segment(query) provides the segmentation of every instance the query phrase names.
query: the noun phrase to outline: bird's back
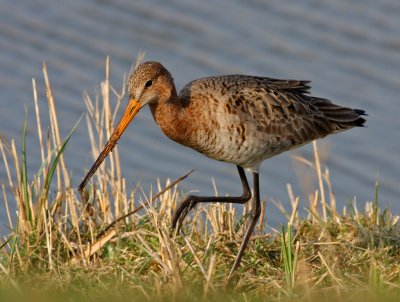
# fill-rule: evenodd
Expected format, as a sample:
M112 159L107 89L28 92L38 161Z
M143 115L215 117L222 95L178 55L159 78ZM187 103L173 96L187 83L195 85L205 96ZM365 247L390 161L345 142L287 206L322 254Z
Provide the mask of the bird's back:
M240 165L251 170L257 170L261 162L265 159L327 135L363 125L365 121L361 116L365 111L335 105L330 100L309 96L309 81L283 80L261 77L238 75L226 75L199 79L191 82L184 87L179 94L179 98L183 107L192 115L193 121L196 125L196 133L190 138L186 145L212 158Z

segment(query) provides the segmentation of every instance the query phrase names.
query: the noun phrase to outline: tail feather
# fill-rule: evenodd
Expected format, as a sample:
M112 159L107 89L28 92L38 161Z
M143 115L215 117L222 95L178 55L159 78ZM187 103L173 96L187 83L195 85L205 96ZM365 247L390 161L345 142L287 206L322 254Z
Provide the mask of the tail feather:
M359 116L357 120L353 122L357 125L356 126L360 127L364 127L365 126L364 124L366 123L366 119L361 116L368 116L368 114L364 111L366 110L357 109L353 109Z
M337 130L344 130L349 129L355 127L363 127L366 122L366 119L362 117L367 115L364 110L358 109L354 109L337 105L323 99L316 98L313 103L318 109L329 121L333 122Z

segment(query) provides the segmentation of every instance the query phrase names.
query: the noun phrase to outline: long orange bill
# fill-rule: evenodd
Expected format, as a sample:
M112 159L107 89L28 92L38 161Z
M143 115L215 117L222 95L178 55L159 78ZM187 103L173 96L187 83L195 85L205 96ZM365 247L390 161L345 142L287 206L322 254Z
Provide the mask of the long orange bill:
M125 110L114 131L103 149L84 179L81 183L78 188L79 191L82 191L85 186L109 153L110 153L115 146L118 140L129 124L140 109L141 107L139 102L132 98L129 102Z

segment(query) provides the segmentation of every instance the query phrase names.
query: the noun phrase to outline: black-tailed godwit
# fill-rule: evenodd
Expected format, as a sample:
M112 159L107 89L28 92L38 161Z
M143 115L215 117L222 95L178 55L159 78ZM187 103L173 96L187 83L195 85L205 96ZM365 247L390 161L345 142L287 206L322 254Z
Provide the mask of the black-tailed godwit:
M239 265L249 240L260 215L259 176L259 168L263 161L280 153L299 147L316 139L356 127L363 126L366 120L362 117L366 113L362 110L339 106L326 99L309 96L309 81L283 80L257 76L237 75L228 75L209 77L195 80L186 85L178 95L171 75L163 65L157 62L150 61L139 65L131 74L128 85L129 102L111 137L81 184L79 190L83 189L87 182L105 158L139 110L149 104L154 119L166 136L178 143L193 149L213 159L233 164L237 166L243 190L242 197L222 197L188 196L177 207L172 223L174 230L178 225L178 230L187 213L199 202L213 202L245 204L251 199L252 193L249 187L244 170L245 168L253 174L253 194L249 225L230 273L230 277Z

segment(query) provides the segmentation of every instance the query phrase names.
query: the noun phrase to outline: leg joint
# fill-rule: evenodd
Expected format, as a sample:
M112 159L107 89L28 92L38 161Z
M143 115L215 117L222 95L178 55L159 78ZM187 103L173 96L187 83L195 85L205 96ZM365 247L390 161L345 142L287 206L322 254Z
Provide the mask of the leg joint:
M245 190L242 195L241 198L245 201L249 201L251 199L252 195L251 191L247 190Z

